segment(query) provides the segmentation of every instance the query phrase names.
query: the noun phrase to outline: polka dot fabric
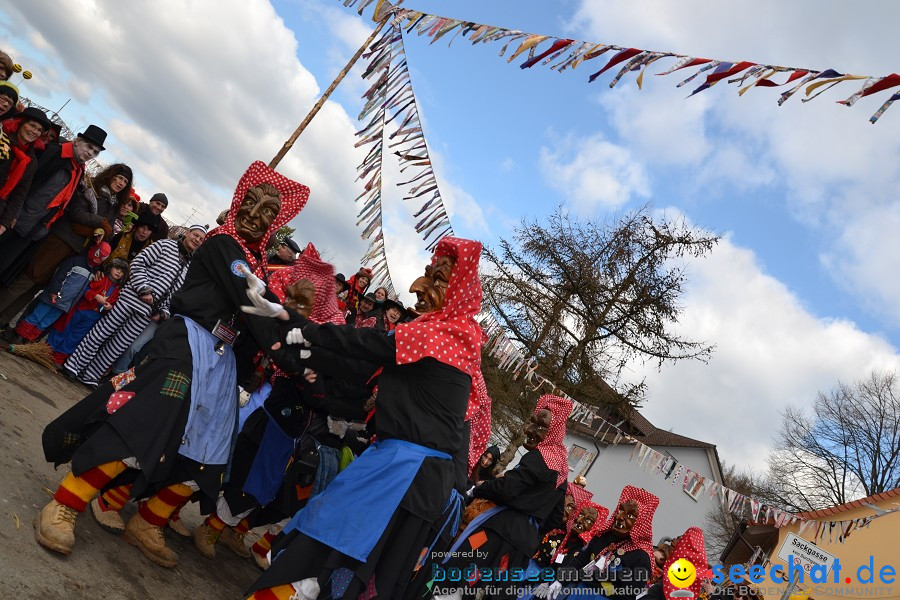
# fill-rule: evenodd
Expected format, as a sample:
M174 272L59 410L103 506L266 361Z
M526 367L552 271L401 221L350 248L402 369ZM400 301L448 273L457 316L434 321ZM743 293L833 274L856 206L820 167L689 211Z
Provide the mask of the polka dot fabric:
M552 414L551 424L546 438L537 446L537 450L541 453L547 466L558 472L557 487L567 480L568 468L567 452L563 444L567 420L573 406L572 400L562 397L548 394L539 398L534 414L541 410L546 409L550 410Z
M479 364L472 376L472 385L466 418L470 423L470 445L468 461L468 469L470 473L487 448L491 432L491 401L484 378Z
M610 511L604 507L589 500L584 500L577 503L566 524L566 531L565 536L551 559L555 562L557 554L565 548L570 537L575 534L573 527L576 519L583 509L591 507L597 510L598 516L591 529L579 535L585 544L589 542L594 536L596 532L606 520Z
M576 505L582 502L589 501L593 498L593 493L573 483L569 482L567 489L567 495L571 495L575 499Z
M412 322L398 325L395 330L397 349L397 365L409 364L428 357L457 368L472 376L480 366L481 348L485 340L484 332L474 318L480 310L482 299L482 288L478 272L478 267L482 246L480 242L445 236L438 244L435 251L435 257L448 256L456 259L442 309L419 317Z
M106 409L109 414L113 414L133 397L135 396L135 392L130 392L117 391L110 395L106 405Z
M614 517L619 505L629 500L636 500L639 505L639 515L631 531L631 540L620 548L626 552L636 549L641 549L647 553L653 565L652 519L659 504L659 498L653 494L643 489L628 485L623 489L618 503L613 509L607 521L602 528L597 531L598 536L613 529Z
M304 251L296 261L294 266L285 269L281 269L270 275L268 288L284 303L286 296L285 288L301 279L305 279L311 281L315 287L315 303L309 318L313 322L321 324L328 323L341 325L345 324L344 316L338 305L334 284L334 276L335 270L332 264L323 261L313 244L309 243Z
M697 527L691 527L682 535L674 545L672 553L663 568L664 577L662 577L664 593L666 598L672 598L671 593L676 590L666 575L671 565L678 559L686 559L693 564L697 572L697 577L695 581L689 588L694 594L694 598L699 598L702 584L701 574L707 570L707 559L703 531Z
M285 177L270 168L262 161L255 161L242 176L236 188L228 215L224 224L212 230L207 236L228 235L235 239L243 248L250 268L260 279L265 279L267 256L264 250L271 236L281 227L297 216L307 202L310 192L308 187ZM259 242L251 245L237 234L234 223L237 212L249 188L264 183L270 183L281 192L281 209L272 224ZM261 257L258 261L253 251L259 252Z

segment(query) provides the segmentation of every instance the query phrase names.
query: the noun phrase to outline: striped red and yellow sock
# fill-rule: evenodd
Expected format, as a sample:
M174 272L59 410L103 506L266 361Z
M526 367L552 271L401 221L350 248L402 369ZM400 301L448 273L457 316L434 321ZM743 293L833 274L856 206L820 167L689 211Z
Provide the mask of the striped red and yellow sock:
M257 542L252 545L251 551L262 557L266 557L271 548L271 544L277 534L267 531Z
M240 534L244 534L248 533L250 528L248 519L244 517L237 525L233 527L234 531Z
M289 584L257 591L246 600L289 600L295 593L295 588Z
M70 473L66 476L54 495L56 501L79 512L83 512L90 501L114 478L126 470L127 466L121 461L114 461L91 469L78 476Z
M213 512L203 523L208 526L217 532L221 532L228 525L218 517L217 513Z
M173 513L191 496L192 492L191 488L183 483L177 483L164 488L146 501L139 504L139 512L142 518L152 525L159 527L164 527Z
M129 501L132 484L126 484L109 489L100 496L100 506L105 510L113 510L117 512L121 511L125 504Z

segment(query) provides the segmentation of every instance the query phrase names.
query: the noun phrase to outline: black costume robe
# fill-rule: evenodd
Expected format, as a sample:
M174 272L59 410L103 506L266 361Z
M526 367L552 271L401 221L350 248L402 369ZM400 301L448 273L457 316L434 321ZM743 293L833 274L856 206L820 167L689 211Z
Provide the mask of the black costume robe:
M431 358L425 358L411 364L397 365L395 339L374 329L356 329L351 326L319 325L307 322L302 326L304 337L312 343L312 359L320 348L347 357L375 363L384 367L379 379L376 434L379 440L400 439L446 453L453 457L452 461L431 457L426 457L382 535L363 564L297 531L286 536L273 550L274 562L247 593L317 576L322 590L320 597L328 597L330 577L333 571L342 568L352 570L353 577L345 592L338 597L357 598L362 591L376 589L378 598L393 599L403 598L421 552L432 542L451 491L458 484L459 460L466 468L468 445L463 424L471 386L471 377L460 370ZM349 375L322 363L320 368L325 374L340 377ZM377 502L379 490L371 490L372 502Z
M222 483L227 465L203 465L178 454L191 406L192 355L185 323L178 315L186 315L211 332L218 321L234 321L240 332L235 355L255 353L258 348L265 348L277 362L293 370L303 370L292 352L268 350L280 337L277 322L272 319L241 313L240 305L251 305L246 295L247 281L232 269L236 261L245 261L244 251L234 239L224 234L210 238L195 252L184 284L170 303L173 317L161 324L149 346L147 359L134 369L135 379L120 389L136 395L112 414L107 412L106 402L114 391L112 382L106 382L47 426L42 434L45 459L58 465L71 460L73 473L78 475L92 468L112 461L135 457L140 464L140 473L129 472L125 477L135 478L132 497L145 497L172 483L196 481L206 500L203 505L210 510ZM237 359L238 381L249 374L247 361Z
M635 600L636 590L645 587L651 572L651 564L649 555L641 549L630 550L621 554L615 549L628 541L631 537L622 537L613 531L609 531L594 538L580 554L570 564L562 569L570 569L565 577L560 575L559 579L570 585L583 578L581 572L586 565L600 557L604 550L613 549L606 571L606 581L612 585L616 592L608 593L602 591L601 584L597 582L598 573L594 575L595 581L584 585L613 600Z

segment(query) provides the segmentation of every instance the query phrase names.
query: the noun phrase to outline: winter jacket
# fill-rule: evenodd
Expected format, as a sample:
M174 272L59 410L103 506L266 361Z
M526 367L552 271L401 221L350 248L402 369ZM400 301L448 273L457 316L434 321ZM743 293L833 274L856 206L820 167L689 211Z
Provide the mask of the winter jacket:
M165 219L160 216L159 222L155 232L151 236L151 238L154 242L163 239L167 239L169 235L169 226ZM139 217L144 214L150 212L149 204L140 203L138 207L137 213Z
M46 236L54 222L61 217L73 196L83 174L84 168L74 160L74 143L68 142L61 145L55 144L48 147L38 160L30 188L18 216L14 229L19 236L34 241L41 240Z
M94 271L89 265L86 256L80 255L65 260L59 266L48 284L38 297L39 301L53 306L65 312L69 311L82 296L90 284Z
M90 241L94 229L103 228L107 238L111 236L112 231L110 220L115 218L116 197L105 187L98 193L82 182L78 187L72 199L64 212L52 226L51 231L76 252L81 252ZM79 226L77 232L73 225Z
M19 124L19 120L11 120L4 123L2 137L0 145L8 147L8 152L0 152L0 224L8 229L12 228L31 185L32 180L37 167L37 159L35 155L33 144L26 147L20 146L16 136Z

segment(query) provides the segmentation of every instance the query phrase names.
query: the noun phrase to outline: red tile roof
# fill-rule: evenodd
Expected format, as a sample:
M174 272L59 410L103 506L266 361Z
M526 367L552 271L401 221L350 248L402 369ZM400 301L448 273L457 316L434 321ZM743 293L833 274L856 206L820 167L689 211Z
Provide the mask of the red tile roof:
M857 508L865 508L864 504L874 504L883 500L894 498L900 498L900 487L883 492L874 494L866 497L835 506L817 510L798 513L798 516L810 519L816 519L827 516L839 514Z

